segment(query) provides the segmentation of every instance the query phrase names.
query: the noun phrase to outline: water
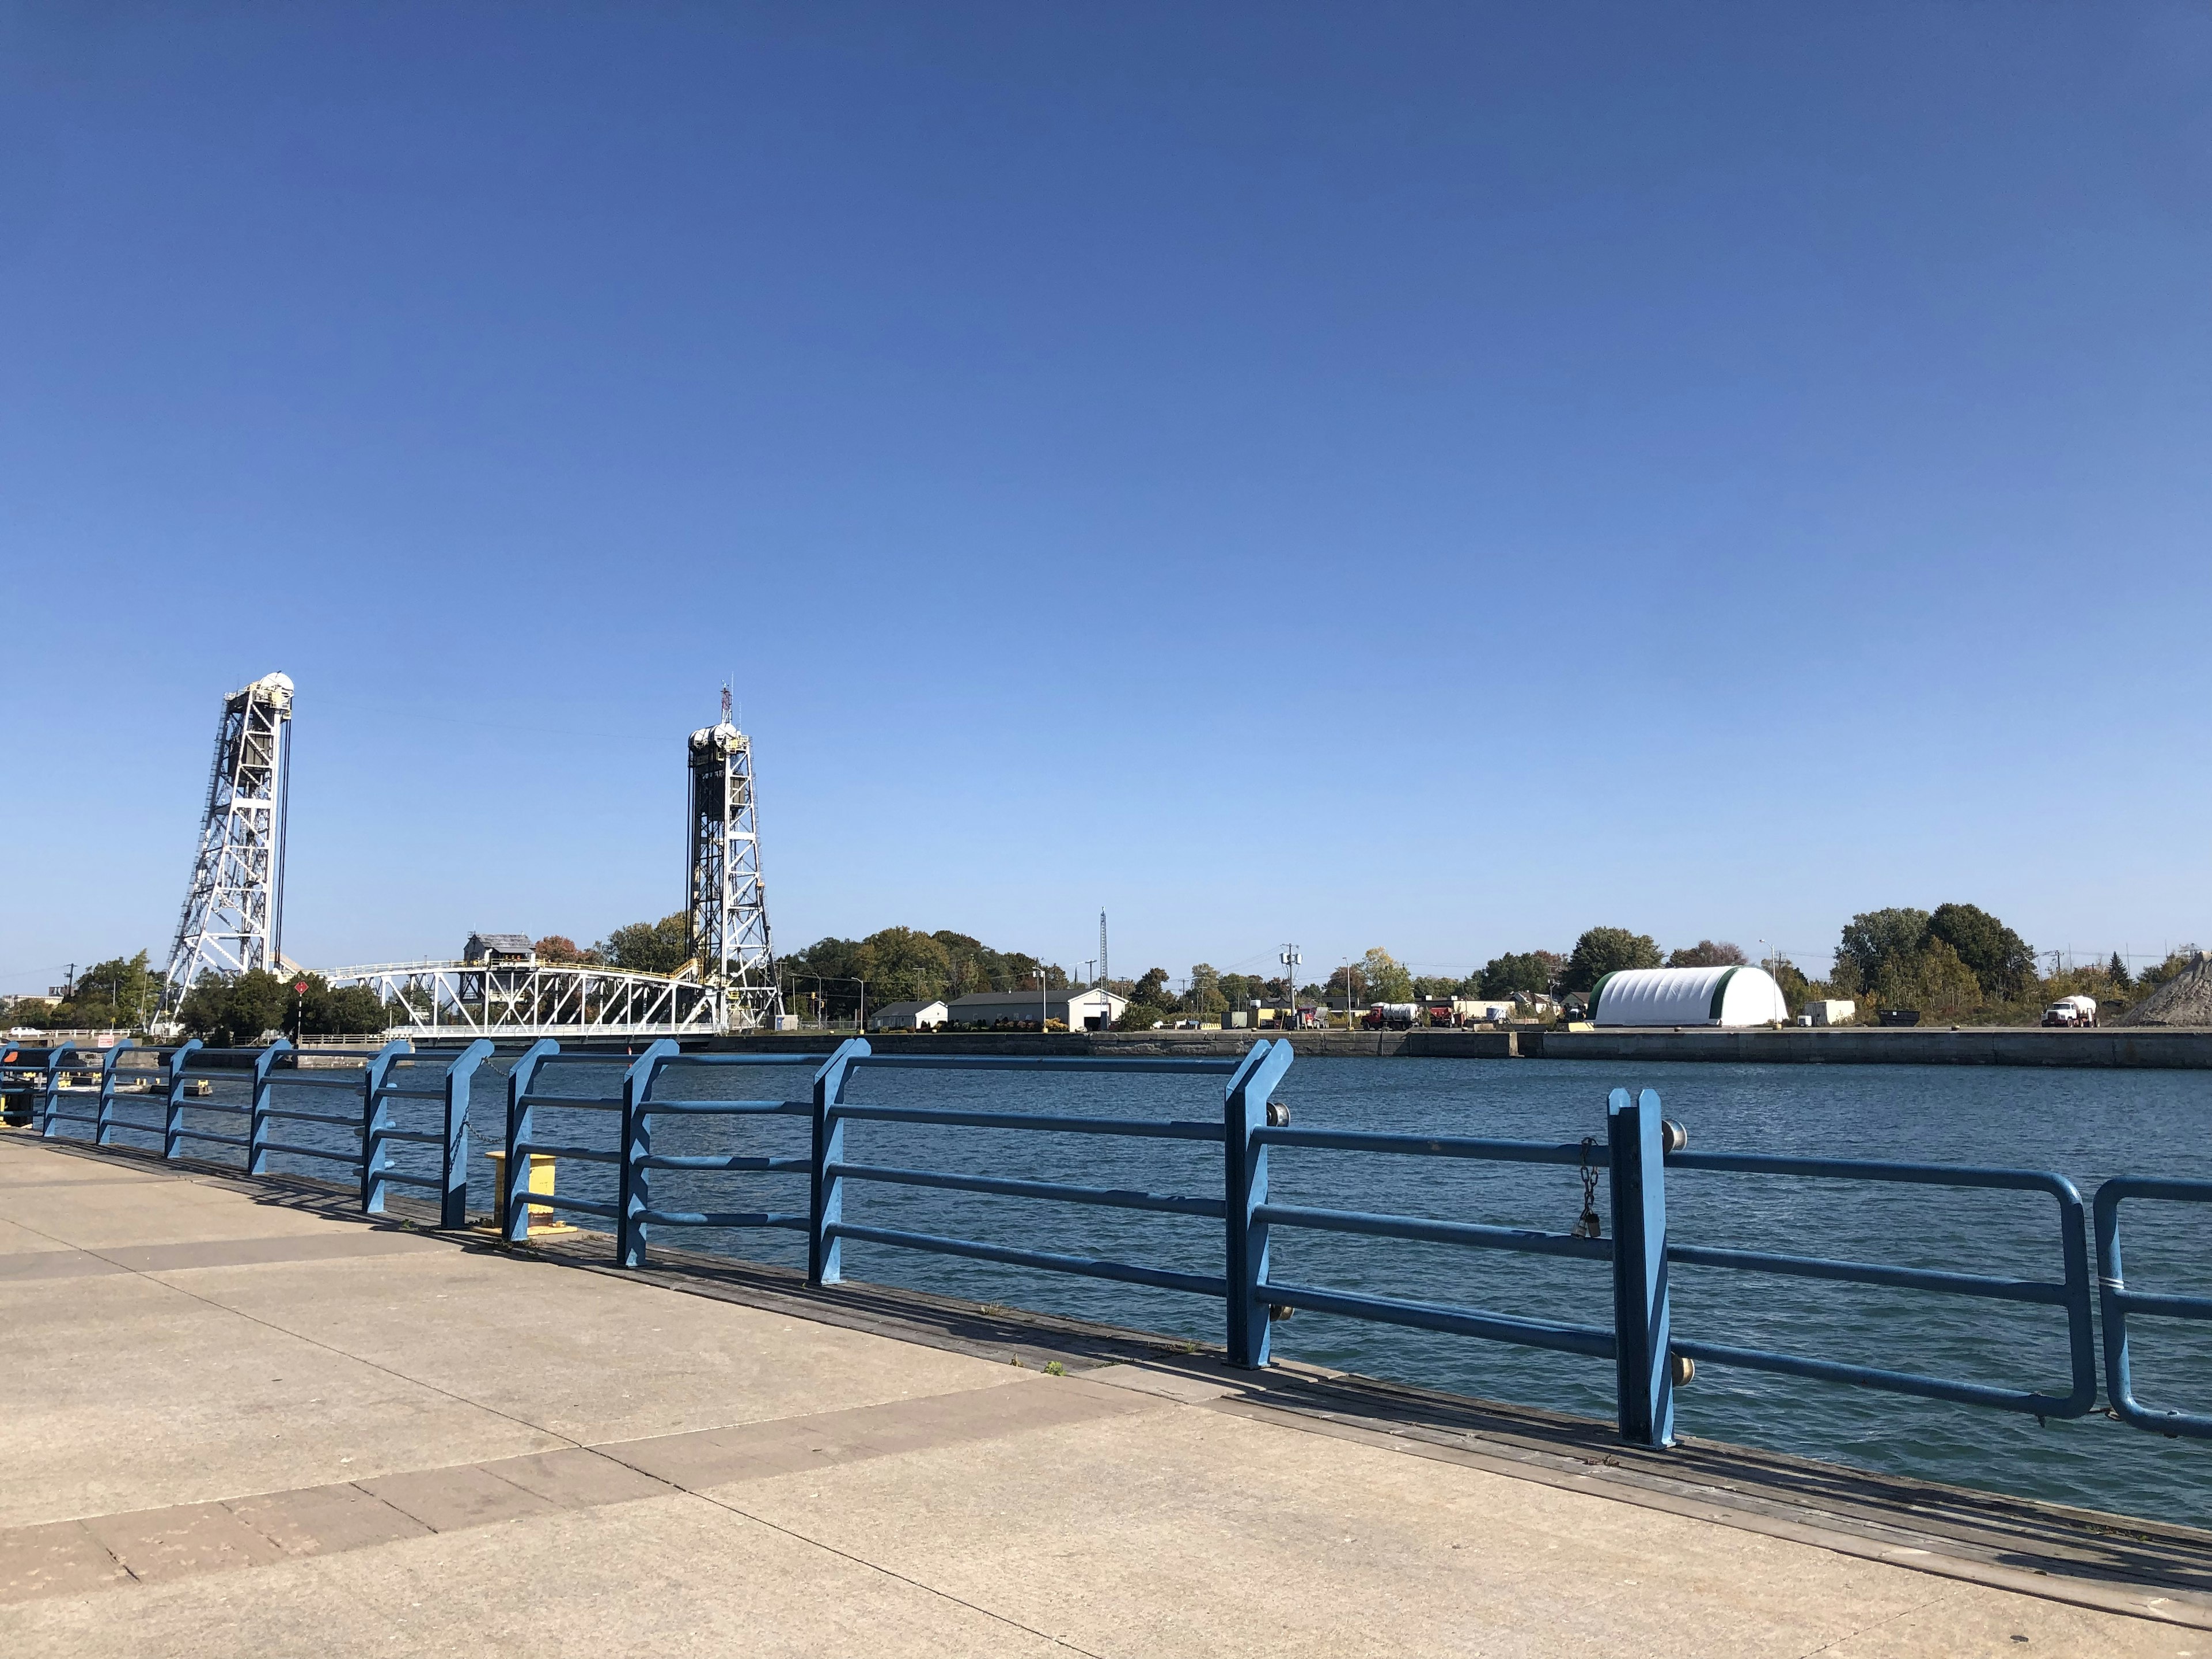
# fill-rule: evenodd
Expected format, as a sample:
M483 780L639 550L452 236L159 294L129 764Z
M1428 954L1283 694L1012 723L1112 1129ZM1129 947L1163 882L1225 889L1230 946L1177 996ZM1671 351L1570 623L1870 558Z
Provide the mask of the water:
M1698 1148L2043 1169L2069 1175L2085 1193L2120 1171L2212 1179L2212 1075L2189 1072L1667 1065L1630 1074L1584 1063L1389 1060L1301 1060L1279 1091L1298 1125L1566 1141L1603 1133L1606 1091L1617 1082L1656 1087ZM2170 1440L2103 1418L2056 1421L1707 1365L1676 1400L1680 1431L1875 1469L2193 1524L2212 1523L2212 1443ZM1671 1276L1677 1334L2064 1395L2069 1374L2062 1310L1679 1266ZM1877 1187L1674 1170L1667 1183L1674 1240L2046 1279L2062 1276L2056 1206L2043 1194ZM1601 1325L1611 1320L1604 1265L1276 1229L1271 1273L1279 1280ZM1302 1312L1273 1329L1279 1357L1609 1420L1614 1407L1611 1364ZM1576 1170L1278 1149L1271 1158L1275 1200L1566 1231L1582 1206ZM1218 1274L1223 1250L1218 1221L848 1182L848 1220ZM848 1160L1218 1197L1219 1152L1202 1145L857 1122L848 1127ZM1217 1300L846 1242L846 1276L1219 1342L1223 1312ZM852 1101L1218 1120L1220 1079L862 1071L848 1092ZM2201 1207L2144 1202L2124 1211L2130 1285L2212 1294ZM2137 1396L2152 1404L2212 1411L2212 1325L2130 1320ZM804 1175L730 1176L659 1171L653 1178L656 1208L804 1210ZM659 1152L804 1152L804 1120L659 1120ZM671 1079L673 1096L804 1096L805 1067L688 1068ZM804 1238L796 1233L663 1229L660 1243L803 1267ZM540 1118L541 1139L611 1146L611 1114L555 1110ZM500 1144L504 1089L482 1073L472 1132L478 1150ZM562 1191L611 1197L612 1170L572 1163L560 1170ZM580 1066L550 1074L566 1093L611 1092L614 1070ZM471 1168L471 1208L490 1207L489 1164ZM319 1091L310 1109L332 1110L345 1096Z

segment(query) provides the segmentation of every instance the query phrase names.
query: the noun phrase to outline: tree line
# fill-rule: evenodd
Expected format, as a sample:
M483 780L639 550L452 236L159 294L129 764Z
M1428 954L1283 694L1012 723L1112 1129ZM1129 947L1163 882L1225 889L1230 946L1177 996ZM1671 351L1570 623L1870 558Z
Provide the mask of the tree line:
M2188 948L2137 974L2115 951L2106 964L2039 971L2041 957L2018 932L1973 904L1944 903L1931 910L1899 907L1856 914L1844 925L1826 977L1812 979L1785 957L1767 961L1794 1014L1809 1000L1849 999L1868 1010L1899 1007L1944 1024L2033 1024L2050 1001L2081 994L2106 1005L2138 999L2187 966ZM900 1001L951 1000L974 992L1065 991L1072 981L1065 968L1021 951L1001 951L966 933L890 927L859 939L826 937L776 963L787 1008L824 1020L842 1020ZM1595 927L1580 934L1570 951L1504 951L1467 976L1416 975L1383 947L1374 947L1326 978L1296 988L1302 1001L1356 1006L1443 997L1562 999L1589 991L1607 973L1628 969L1738 965L1749 960L1735 943L1706 939L1663 953L1653 936L1620 927ZM326 1035L375 1033L408 1017L363 986L333 990L319 975L252 972L201 979L178 1011L185 1031L220 1047L253 1042L268 1030ZM1291 988L1282 977L1224 972L1201 961L1176 985L1160 966L1106 986L1129 1002L1120 1024L1136 1030L1180 1019L1217 1020L1231 1010L1286 1005ZM9 1023L29 1028L144 1030L159 1002L161 979L144 951L88 966L59 1002L17 1001ZM686 915L682 912L619 927L587 948L556 933L534 941L539 961L671 974L686 961Z

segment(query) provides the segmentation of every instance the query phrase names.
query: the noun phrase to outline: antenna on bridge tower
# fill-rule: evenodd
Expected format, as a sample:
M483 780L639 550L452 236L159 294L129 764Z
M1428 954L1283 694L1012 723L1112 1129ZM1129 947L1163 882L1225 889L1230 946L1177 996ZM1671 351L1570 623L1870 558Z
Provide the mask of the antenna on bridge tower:
M169 1021L196 980L205 973L229 974L282 968L281 941L293 682L283 673L270 673L224 699L192 875L165 975L157 1018Z
M687 954L698 963L702 980L723 989L725 1029L750 1030L782 1013L761 873L750 741L732 720L732 692L724 684L720 724L692 732L689 743L690 855L687 894Z

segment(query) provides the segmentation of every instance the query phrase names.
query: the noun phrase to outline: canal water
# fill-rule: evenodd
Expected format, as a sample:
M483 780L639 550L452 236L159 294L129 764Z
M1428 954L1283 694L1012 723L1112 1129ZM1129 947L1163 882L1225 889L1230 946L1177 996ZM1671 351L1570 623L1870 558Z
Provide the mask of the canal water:
M1769 1066L1379 1059L1301 1060L1279 1090L1297 1125L1602 1144L1607 1091L1616 1085L1654 1087L1697 1149L2021 1168L2064 1173L2090 1198L2099 1181L2122 1171L2212 1179L2212 1073L1973 1067ZM1676 1401L1680 1431L1888 1472L2193 1524L2212 1524L2212 1443L2170 1440L2097 1415L2064 1422L1705 1364ZM2062 1395L2069 1384L2062 1310L1679 1265L1671 1276L1678 1335ZM1670 1233L1675 1241L2052 1280L2063 1276L2056 1206L2048 1196L1676 1171L1667 1181ZM1280 1280L1574 1322L1610 1323L1609 1279L1604 1264L1277 1229L1271 1271ZM1614 1407L1611 1363L1302 1312L1273 1328L1279 1356L1472 1395L1610 1419ZM884 1185L848 1183L844 1215L851 1222L1218 1274L1223 1248L1218 1221ZM1583 1203L1577 1170L1279 1149L1271 1156L1275 1200L1566 1231ZM1205 1144L859 1122L848 1126L847 1161L1218 1197L1221 1154ZM1089 1318L1218 1345L1224 1316L1218 1300L847 1242L847 1277ZM854 1102L1220 1121L1220 1078L861 1071L847 1094ZM2203 1209L2136 1201L2124 1212L2130 1286L2212 1295ZM2212 1411L2212 1327L2162 1319L2130 1321L2137 1397L2149 1404ZM805 1211L805 1176L655 1173L655 1208ZM805 1152L805 1119L657 1119L657 1152ZM672 1095L805 1097L810 1066L684 1068ZM667 1230L662 1243L803 1267L804 1238L793 1231ZM490 1169L479 1155L503 1135L503 1087L489 1069L479 1075L471 1207L490 1207ZM579 1109L544 1115L541 1139L612 1147L612 1115ZM550 1086L581 1096L612 1093L617 1069L563 1066ZM564 1162L562 1191L611 1198L611 1169Z

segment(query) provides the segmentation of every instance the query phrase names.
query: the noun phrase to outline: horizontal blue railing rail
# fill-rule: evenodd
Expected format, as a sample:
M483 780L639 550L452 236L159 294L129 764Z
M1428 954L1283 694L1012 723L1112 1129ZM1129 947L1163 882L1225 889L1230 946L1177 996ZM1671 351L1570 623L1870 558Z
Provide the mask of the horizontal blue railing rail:
M1671 1443L1673 1412L1663 1272L1664 1213L1658 1158L1659 1102L1649 1091L1638 1101L1616 1090L1609 1102L1607 1139L1562 1145L1468 1138L1292 1128L1286 1121L1260 1122L1248 1133L1248 1261L1254 1263L1246 1344L1261 1364L1267 1357L1267 1322L1283 1307L1615 1361L1620 1432L1640 1443ZM1266 1200L1268 1151L1277 1148L1581 1167L1593 1186L1599 1169L1607 1172L1618 1236L1611 1239L1588 1233L1561 1234L1410 1216L1273 1204ZM1613 1267L1614 1320L1608 1328L1283 1281L1271 1271L1268 1258L1276 1226L1599 1261Z
M495 1050L489 1040L477 1039L458 1049L410 1050L405 1042L392 1042L366 1060L360 1152L362 1206L366 1213L385 1212L392 1186L406 1186L436 1194L441 1227L465 1226L470 1112L473 1077ZM408 1144L438 1148L436 1175L410 1173L398 1167L395 1148ZM435 1103L442 1110L437 1129L403 1128L399 1114L402 1103Z
M1702 1362L2048 1418L2081 1416L2096 1404L2099 1309L2112 1413L2136 1428L2212 1439L2212 1415L2142 1405L2129 1378L2129 1316L2212 1321L2212 1298L2127 1289L2121 1273L2120 1218L2124 1200L2212 1205L2212 1182L2119 1176L2102 1184L2093 1208L2100 1275L2092 1298L2086 1209L2075 1184L2055 1172L1692 1151L1652 1091L1611 1092L1603 1135L1564 1143L1297 1127L1273 1093L1293 1060L1289 1043L1261 1039L1240 1059L877 1054L860 1038L831 1053L684 1054L666 1039L634 1053L533 1044L508 1073L502 1213L508 1238L526 1238L532 1209L569 1212L611 1223L618 1262L641 1267L659 1228L774 1229L805 1234L810 1282L830 1286L843 1279L842 1246L851 1242L1220 1298L1229 1359L1250 1367L1270 1363L1272 1324L1294 1309L1612 1361L1621 1434L1639 1444L1671 1443L1674 1391ZM393 1185L437 1193L442 1225L465 1224L470 1085L492 1050L481 1041L458 1050L362 1049L344 1075L307 1076L288 1044L257 1049L10 1048L0 1052L0 1097L36 1113L40 1133L88 1121L102 1146L124 1132L160 1136L170 1158L185 1141L243 1146L256 1174L275 1152L359 1164L363 1209L381 1211ZM1686 1268L1842 1283L2063 1312L2071 1387L2062 1393L1760 1348L1675 1329L1668 1276ZM1670 1237L1665 1205L1670 1176L1937 1188L2043 1195L2057 1207L2058 1271L2048 1279L1764 1251ZM1272 1200L1271 1157L1379 1157L1582 1169L1588 1190L1607 1182L1611 1237L1592 1205L1573 1233ZM1390 1296L1291 1278L1273 1261L1279 1243L1302 1231L1605 1264L1613 1296L1610 1322L1580 1323L1419 1296ZM847 1218L848 1192L860 1187L926 1189L1219 1223L1221 1272L1079 1254L1047 1232L1033 1243L967 1237ZM848 1135L863 1125L920 1126L1002 1134L1097 1137L1217 1147L1219 1194L1088 1184L850 1156ZM866 1072L952 1072L1029 1077L1219 1078L1220 1119L1113 1116L848 1101L847 1088ZM805 1178L789 1205L722 1210L656 1203L655 1176L678 1173ZM788 1142L656 1151L655 1121L768 1125L777 1118L804 1121ZM616 1170L614 1198L535 1190L532 1157L587 1163ZM701 1097L697 1082L764 1066L808 1070L805 1097L780 1099L757 1088ZM360 1117L271 1103L278 1085L360 1090ZM360 1129L358 1155L275 1139L271 1126L293 1121ZM191 1110L248 1119L244 1136L184 1123L188 1088L213 1078L246 1100L191 1098ZM395 1151L434 1148L436 1175L395 1167ZM544 1112L580 1112L582 1128L555 1134L540 1130ZM118 1106L142 1100L162 1108L160 1124L125 1118ZM68 1079L97 1076L97 1111L73 1109L92 1091Z
M842 1215L848 1182L927 1187L1104 1208L1219 1218L1229 1214L1231 1198L1146 1192L1056 1182L1025 1181L854 1162L844 1155L848 1124L882 1123L1226 1144L1225 1123L910 1107L845 1102L843 1093L853 1077L863 1071L951 1071L1052 1076L1224 1076L1231 1100L1241 1099L1244 1078L1267 1058L1106 1058L875 1054L864 1039L845 1043L817 1078L814 1190L810 1227L809 1279L819 1285L842 1279L842 1245L849 1241L1231 1300L1233 1278L1053 1249L1030 1249L934 1233L848 1223Z
M2136 1399L2132 1382L2128 1314L2197 1321L2212 1320L2212 1298L2128 1290L2124 1283L2120 1231L2120 1204L2128 1200L2191 1204L2212 1204L2212 1182L2123 1176L2106 1180L2097 1191L2094 1210L2106 1390L2113 1413L2130 1425L2175 1437L2212 1438L2212 1414L2145 1406Z
M2063 1395L1675 1336L1674 1350L1695 1361L1864 1387L1920 1397L2059 1418L2081 1417L2096 1403L2096 1362L2082 1201L2075 1185L2061 1175L2038 1171L1674 1150L1665 1156L1668 1170L1805 1179L2045 1194L2057 1203L2061 1277L2055 1282L1668 1243L1669 1263L1912 1290L1967 1297L2055 1306L2066 1312L2072 1389Z

